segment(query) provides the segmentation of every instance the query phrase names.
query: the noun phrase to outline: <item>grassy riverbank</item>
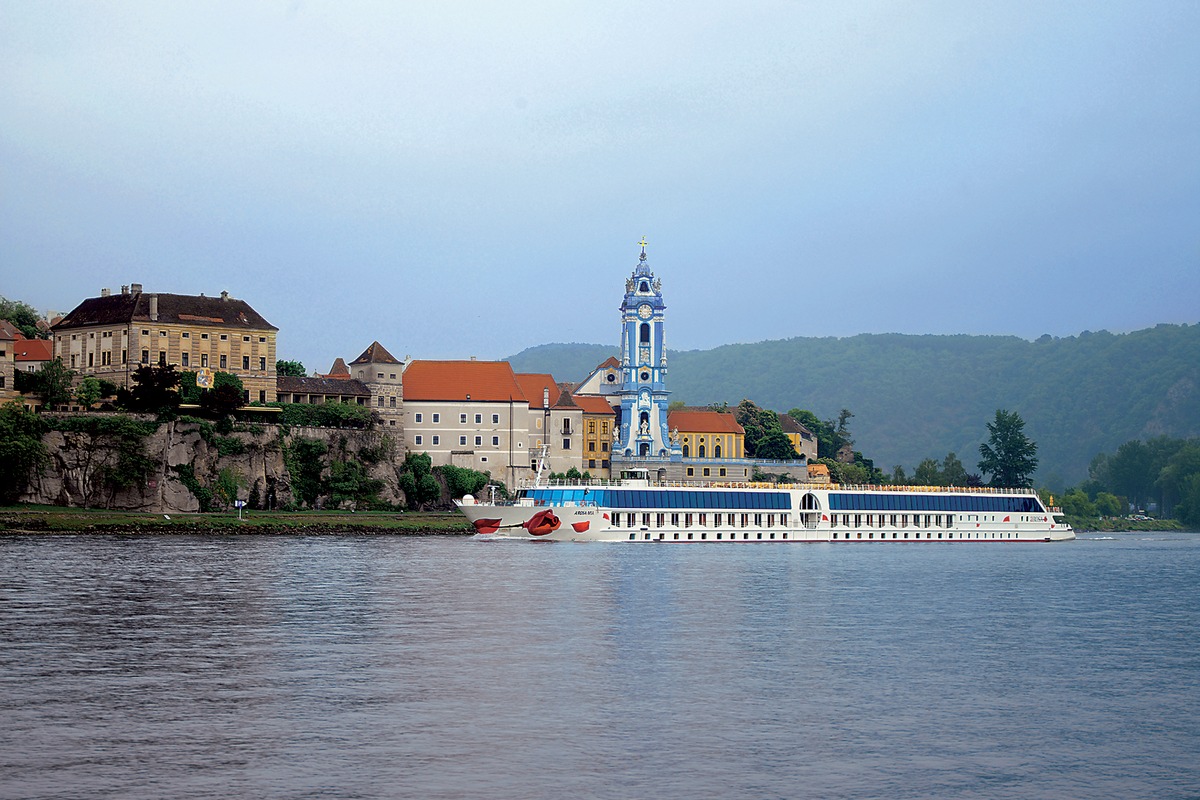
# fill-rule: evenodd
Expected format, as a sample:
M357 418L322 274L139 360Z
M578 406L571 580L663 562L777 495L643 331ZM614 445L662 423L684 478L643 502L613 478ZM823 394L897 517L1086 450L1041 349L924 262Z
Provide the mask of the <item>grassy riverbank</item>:
M284 512L244 511L240 521L235 512L209 513L165 514L40 506L0 506L0 535L20 533L151 533L174 534L203 533L352 533L431 535L466 535L473 532L464 517L456 512L351 512L335 511Z
M1193 530L1173 519L1130 520L1122 518L1073 518L1068 515L1067 520L1077 532L1125 532L1148 531L1176 531L1185 532Z

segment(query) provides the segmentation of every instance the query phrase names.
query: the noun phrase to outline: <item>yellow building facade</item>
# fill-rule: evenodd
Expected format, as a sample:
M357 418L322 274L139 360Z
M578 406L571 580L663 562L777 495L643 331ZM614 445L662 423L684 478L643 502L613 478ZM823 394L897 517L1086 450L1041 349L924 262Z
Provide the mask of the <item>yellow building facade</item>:
M276 329L244 301L230 297L226 291L215 297L142 292L140 284L133 284L115 295L103 289L100 296L85 300L52 328L55 356L81 376L94 376L128 388L134 371L141 365L174 365L181 371L205 368L234 374L243 382L245 402L274 402L276 398Z

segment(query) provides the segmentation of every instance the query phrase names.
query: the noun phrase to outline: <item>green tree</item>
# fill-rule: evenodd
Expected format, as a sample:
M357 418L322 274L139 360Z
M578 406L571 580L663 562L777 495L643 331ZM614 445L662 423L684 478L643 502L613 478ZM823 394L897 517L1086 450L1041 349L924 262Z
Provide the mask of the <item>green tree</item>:
M397 483L405 494L408 505L411 509L417 509L436 501L441 497L441 485L432 474L432 458L426 453L413 453L409 452L401 469Z
M942 476L939 464L934 458L926 458L919 463L914 474L914 484L922 486L938 486L942 485Z
M365 466L357 460L348 459L332 463L328 486L332 500L339 505L350 501L356 509L359 505L369 506L378 501L378 494L384 487L383 481L369 477Z
M1098 515L1097 506L1092 503L1084 492L1078 489L1074 489L1062 497L1061 504L1064 513L1070 517L1095 519Z
M70 403L73 397L72 383L76 373L66 367L60 357L56 357L51 361L43 365L41 369L33 374L35 383L32 393L40 399L46 408L53 408Z
M993 422L987 423L989 442L980 445L981 462L977 465L981 472L992 475L991 482L992 486L1017 487L1029 486L1033 474L1038 467L1037 445L1024 434L1025 421L1016 413L998 409Z
M743 400L734 412L735 419L745 430L745 452L748 457L777 460L793 460L799 458L787 436L783 431L776 412L762 409L750 400Z
M307 375L304 366L301 361L281 360L276 361L277 376L304 377Z
M906 470L903 465L898 464L893 466L891 478L891 482L896 485L904 485L908 483L908 478Z
M32 474L41 469L48 457L41 439L47 427L41 417L25 408L21 402L14 400L0 406L0 504L11 504L24 491Z
M214 373L213 388L200 392L200 407L204 413L218 419L227 417L243 405L244 399L244 389L242 381L237 376L230 373L218 371Z
M477 495L489 483L489 474L469 469L456 467L451 465L445 465L437 468L446 483L448 492L452 498L459 498L467 494Z
M941 475L943 483L942 485L951 486L963 486L967 485L968 474L964 466L961 461L954 452L949 452L942 463Z
M314 506L325 488L321 477L328 448L324 441L297 436L285 450L285 462L290 473L293 495L308 506Z
M91 406L99 400L102 395L102 390L100 382L96 377L88 376L82 379L79 385L75 390L75 398L85 411L89 410Z
M1200 440L1189 440L1176 449L1165 465L1160 469L1156 478L1155 485L1159 488L1162 501L1161 510L1163 514L1171 513L1176 505L1180 502L1187 493L1190 481L1193 476L1200 474Z
M1176 515L1182 521L1190 525L1200 526L1200 474L1192 474L1183 484L1180 500L1176 506Z
M1121 515L1122 509L1120 500L1113 494L1106 492L1098 493L1094 502L1098 514L1107 517L1113 517Z
M0 320L7 320L20 330L23 335L28 338L48 338L46 332L39 329L38 324L42 319L41 315L31 306L24 302L11 300L0 296Z
M130 389L120 389L117 394L118 404L129 411L153 413L172 412L177 409L181 399L178 389L180 382L180 376L174 365L169 364L156 366L146 364L138 367L132 375L134 386Z

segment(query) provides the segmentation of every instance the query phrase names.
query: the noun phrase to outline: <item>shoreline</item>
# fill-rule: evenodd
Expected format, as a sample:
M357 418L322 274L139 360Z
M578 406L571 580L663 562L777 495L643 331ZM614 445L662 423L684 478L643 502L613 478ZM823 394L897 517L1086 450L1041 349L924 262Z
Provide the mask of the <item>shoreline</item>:
M436 536L469 536L475 532L458 512L349 512L337 511L269 512L258 511L244 512L240 521L235 513L159 513L52 507L18 507L0 508L0 535L151 534L161 535L220 534L234 535L245 534L279 535L290 534L322 535L343 534Z

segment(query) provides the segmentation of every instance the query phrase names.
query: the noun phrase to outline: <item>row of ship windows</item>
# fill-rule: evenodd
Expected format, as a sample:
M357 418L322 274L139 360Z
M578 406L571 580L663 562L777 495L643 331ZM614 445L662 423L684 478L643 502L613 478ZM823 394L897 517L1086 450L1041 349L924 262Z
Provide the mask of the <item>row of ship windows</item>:
M1012 532L1000 533L992 531L980 533L959 533L957 539L1011 539L1016 538L1016 534ZM890 540L910 539L910 533L906 531L901 532L891 531ZM840 537L849 541L852 537L850 531L842 534L834 531L832 538L836 540ZM945 539L956 539L955 532L948 530L945 534ZM878 538L882 540L889 539L888 532L880 531ZM859 531L853 534L853 539L864 539L863 532ZM875 531L868 531L865 539L876 539ZM924 536L926 540L935 538L932 531L926 531ZM917 531L911 537L918 540L922 538L921 532ZM943 531L937 531L936 539L943 539Z
M640 490L582 487L565 489L537 488L529 490L527 496L539 504L556 505L585 502L608 508L625 509L661 508L666 509L690 509L719 511L756 510L791 510L791 496L786 492L760 492L705 490Z
M713 527L752 527L764 527L787 526L790 518L789 514L735 513L716 513L712 514L702 513L644 513L640 513L640 526L644 528L653 527L679 527L682 518L683 527L708 527L710 517ZM612 526L621 528L623 518L625 527L639 527L639 512L614 512L612 516Z
M948 495L931 495L902 493L875 494L834 492L829 495L829 509L836 511L968 511L1014 513L1039 513L1043 511L1037 498L1033 496L1007 496L964 494Z
M765 532L760 531L754 534L754 538L758 540L775 540L778 535L774 532ZM734 532L729 532L726 540L733 541L738 539L738 534ZM726 537L722 532L716 532L712 538L719 541ZM687 540L695 540L696 534L688 531L684 537ZM751 532L745 532L740 535L742 540L751 540ZM778 539L785 540L789 539L787 531L781 531ZM707 532L700 532L698 538L705 541L709 538ZM651 540L652 536L649 532L642 534L644 540ZM681 540L681 534L677 532L672 535L673 540ZM629 540L636 540L638 533L629 533ZM659 539L663 539L663 534L658 534Z
M999 534L995 532L980 534L960 534L957 538L961 540L980 539L1011 539L1016 538L1014 533ZM774 531L765 532L759 531L753 535L756 540L774 540L778 537ZM909 532L904 532L902 537L893 531L891 540L909 539ZM687 540L695 540L696 534L692 532L687 532L683 537ZM737 532L729 532L727 538L731 541L738 540ZM751 540L751 532L742 532L741 540ZM788 531L781 531L779 537L782 541L788 539ZM638 532L630 532L628 540L637 540ZM700 532L698 539L708 540L708 532ZM713 539L723 540L723 532L715 532ZM955 539L954 531L945 533L945 539ZM924 537L927 541L933 539L933 531L928 531ZM645 531L642 535L644 540L651 540L652 534ZM672 540L681 540L681 533L675 532L672 536ZM921 539L920 532L912 536L913 540ZM943 534L940 530L935 538L943 540ZM883 540L888 538L882 531L878 539ZM875 539L874 533L870 532L866 538ZM856 534L856 539L863 539L862 532ZM839 540L839 534L835 532L832 539ZM850 541L851 537L848 533L843 538ZM659 539L663 539L663 534L658 534Z
M925 515L869 514L865 515L857 514L832 514L830 518L831 526L835 528L840 526L851 527L904 527L952 527L954 515Z

